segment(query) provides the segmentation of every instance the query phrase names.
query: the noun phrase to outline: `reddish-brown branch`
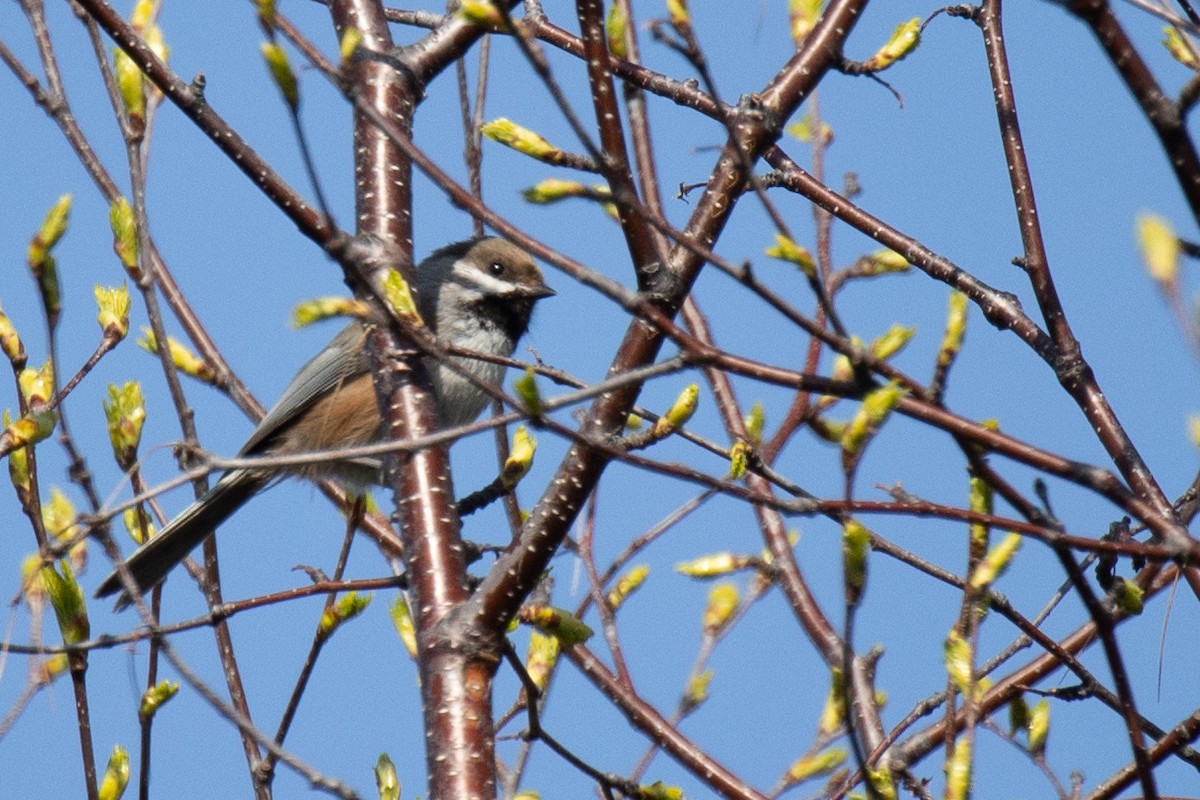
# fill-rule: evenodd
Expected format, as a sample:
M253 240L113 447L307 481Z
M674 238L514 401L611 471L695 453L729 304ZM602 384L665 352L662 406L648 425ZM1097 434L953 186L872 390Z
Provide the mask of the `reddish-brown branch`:
M384 460L401 528L417 633L430 795L434 797L490 797L496 793L491 706L491 677L496 657L494 648L488 663L484 647L469 648L454 637L458 630L441 625L449 613L466 599L466 572L446 448L434 447L417 452L399 453ZM351 66L349 79L355 90L355 167L357 231L383 243L383 251L358 275L346 275L364 291L377 284L383 270L395 267L412 286L412 163L401 146L375 124L376 114L388 120L407 139L424 85L412 72L371 59L359 59ZM436 428L436 415L428 377L417 352L393 330L376 329L367 338L386 440L403 440ZM367 0L348 0L331 4L332 16L339 36L352 27L364 35L362 47L369 52L388 53L393 45L381 4ZM466 34L427 44L419 62L450 64L479 34L454 20L451 27Z
M1132 490L1168 519L1175 514L1164 493L1108 403L1068 323L1053 281L1038 219L1032 179L1019 126L1014 93L1003 40L1000 0L986 0L980 15L1001 134L1024 250L1024 265L1054 345L1054 357L1049 363L1063 387L1081 408L1100 441ZM1186 548L1187 534L1178 528L1164 535L1169 545Z
M1039 656L1001 679L979 700L979 714L987 715L1003 707L1008 701L1024 692L1029 687L1034 686L1063 665L1061 654L1051 652ZM946 725L961 725L963 721L961 711L953 721L941 720L907 738L893 748L892 753L897 764L913 764L941 745L944 739ZM1075 656L1096 641L1095 622L1089 622L1057 641L1061 651ZM1178 569L1171 567L1161 572L1147 589L1147 597L1157 593L1179 577Z
M604 4L598 0L576 0L576 10L581 28L585 62L592 94L592 102L600 135L601 152L598 165L613 195L628 250L634 264L640 291L653 291L665 270L650 227L635 206L637 195L625 143L607 48L604 18Z
M730 128L735 132L714 165L708 185L688 222L687 235L705 247L711 247L723 229L744 186L743 155L753 161L775 142L785 121L809 91L834 64L840 44L853 28L863 0L842 0L829 6L805 48L799 51L763 92L764 105L740 109ZM471 600L471 614L494 626L504 626L549 561L609 460L591 447L576 443L565 457L544 496L531 513L519 541L507 550L483 581ZM640 389L636 387L598 397L581 426L588 438L599 439L617 435ZM663 336L634 319L609 370L615 374L650 362L657 355ZM704 261L688 249L678 248L671 255L675 286L663 296L663 302L648 305L669 319L681 305Z
M685 737L682 732L637 695L622 685L616 676L585 647L576 646L563 652L623 713L632 725L654 741L667 753L720 797L747 800L767 800L767 797L739 778Z
M1106 0L1071 0L1065 7L1089 26L1120 76L1126 84L1159 138L1170 166L1196 220L1200 225L1200 157L1188 132L1179 106L1169 98L1159 85L1149 67L1129 38Z
M205 100L200 86L185 84L159 59L127 22L104 0L80 0L79 4L163 93L170 100L269 198L295 223L302 233L325 248L334 247L337 232L328 226L327 221L284 181L275 171Z

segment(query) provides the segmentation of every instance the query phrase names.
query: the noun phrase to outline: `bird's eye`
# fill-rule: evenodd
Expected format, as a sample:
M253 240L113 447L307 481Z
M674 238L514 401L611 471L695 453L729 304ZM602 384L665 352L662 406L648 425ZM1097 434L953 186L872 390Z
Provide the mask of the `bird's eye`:
M505 265L500 262L492 262L488 268L490 274L497 277L502 276L505 271Z

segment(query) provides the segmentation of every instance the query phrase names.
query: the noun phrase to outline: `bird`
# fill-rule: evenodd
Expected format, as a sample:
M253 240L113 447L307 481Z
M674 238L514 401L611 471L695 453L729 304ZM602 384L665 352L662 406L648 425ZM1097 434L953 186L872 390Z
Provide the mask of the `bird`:
M495 237L480 237L450 244L433 252L415 269L416 307L439 342L490 356L509 357L528 328L536 302L556 293L545 284L542 272L532 257L507 240ZM239 452L240 457L291 455L365 445L381 440L382 429L365 342L366 327L355 321L338 333L330 343L298 371L273 408L261 420ZM218 526L256 494L286 475L314 478L332 474L359 490L380 480L378 462L358 461L312 464L283 471L277 468L237 468L227 471L214 486L132 554L124 563L142 593L155 586ZM475 420L492 396L458 370L466 371L481 383L495 388L503 378L504 365L457 354L442 362L425 356L441 427L447 430ZM102 598L119 592L118 609L132 602L116 570L100 583L95 595Z

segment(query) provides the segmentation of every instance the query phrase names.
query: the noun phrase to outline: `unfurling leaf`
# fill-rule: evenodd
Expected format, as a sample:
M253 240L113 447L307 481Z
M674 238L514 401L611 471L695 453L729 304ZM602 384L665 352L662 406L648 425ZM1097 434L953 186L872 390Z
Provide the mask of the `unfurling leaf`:
M869 71L876 72L885 70L908 55L918 46L920 39L921 18L914 18L897 26L887 43L868 60L865 65Z

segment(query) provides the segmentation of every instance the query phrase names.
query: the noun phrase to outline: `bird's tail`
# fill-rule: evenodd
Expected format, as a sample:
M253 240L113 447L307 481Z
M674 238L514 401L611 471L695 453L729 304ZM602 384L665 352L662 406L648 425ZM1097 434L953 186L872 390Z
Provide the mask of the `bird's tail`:
M219 525L235 512L247 499L262 489L271 479L261 471L233 470L225 475L211 490L181 513L156 535L138 549L124 563L142 593L156 585ZM118 573L114 570L100 585L96 592L96 597L104 597L122 591L117 603L118 610L130 604L131 600Z

